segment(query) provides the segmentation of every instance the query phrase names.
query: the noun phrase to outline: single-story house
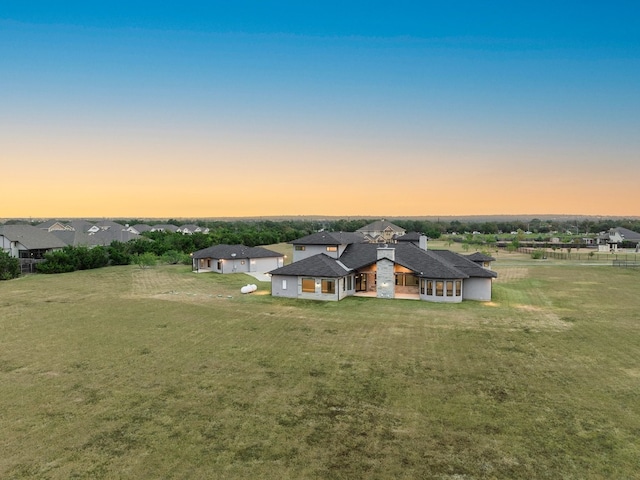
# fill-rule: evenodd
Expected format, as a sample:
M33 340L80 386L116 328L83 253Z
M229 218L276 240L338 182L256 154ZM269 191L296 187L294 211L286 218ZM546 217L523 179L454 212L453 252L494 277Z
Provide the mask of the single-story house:
M625 244L631 248L636 248L638 251L640 244L640 234L628 229L620 227L610 229L608 232L602 232L596 239L599 251L607 252L609 251L614 252L618 250L618 248L623 247Z
M36 264L42 262L46 253L64 248L66 244L56 236L44 229L28 225L5 225L0 227L0 248L11 256L19 259L21 267L23 273L34 273Z
M265 273L271 270L284 266L284 255L262 247L249 247L242 245L232 245L220 244L197 251L192 254L192 268L194 272L239 273Z
M427 301L457 303L465 299L484 301L490 301L492 293L492 279L498 275L489 268L492 257L479 254L468 256L445 250L428 250L426 237L411 235L407 238L390 244L368 243L366 235L361 233L351 234L328 232L320 232L291 242L294 247L294 258L291 264L271 271L272 295L282 297L337 301L349 296L369 296L381 298L409 298Z

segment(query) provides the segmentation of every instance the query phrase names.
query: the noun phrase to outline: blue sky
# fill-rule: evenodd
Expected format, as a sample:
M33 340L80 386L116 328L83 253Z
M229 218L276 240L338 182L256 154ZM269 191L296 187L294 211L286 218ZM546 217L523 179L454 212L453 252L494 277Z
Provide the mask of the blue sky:
M307 214L356 215L453 215L519 213L640 215L640 134L640 2L258 2L169 2L0 2L0 142L4 145L2 191L20 194L11 177L24 174L24 164L39 172L36 198L0 216L235 216ZM625 201L605 201L602 191L624 190Z

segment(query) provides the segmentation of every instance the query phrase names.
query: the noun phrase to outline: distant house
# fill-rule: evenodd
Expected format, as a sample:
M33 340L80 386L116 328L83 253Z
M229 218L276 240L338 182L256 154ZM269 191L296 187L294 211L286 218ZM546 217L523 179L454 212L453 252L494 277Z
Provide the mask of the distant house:
M192 254L192 267L194 272L213 272L226 274L229 273L265 273L269 271L284 266L284 255L262 247L249 247L242 245L232 245L220 244L197 251Z
M614 252L626 245L630 248L634 248L639 249L640 243L640 234L628 229L620 227L610 229L608 232L603 232L598 235L596 239L599 251L610 252L608 251Z
M204 228L194 224L186 224L188 225L183 225L179 227L178 226L177 232L180 233L184 234L189 235L196 233L205 233L203 234L209 233L209 229L208 228Z
M156 224L158 225L153 225L151 229L152 232L158 231L165 232L170 232L175 233L178 231L178 227L176 225L170 224Z
M407 234L396 231L392 236L390 228L385 235L370 235L377 230L364 228L354 233L334 232L319 232L291 242L294 247L293 263L271 271L272 295L293 298L337 301L349 296L369 296L381 298L403 298L437 302L458 303L465 299L487 301L492 298L492 279L498 276L490 267L491 257L478 254L467 256L444 250L428 250L426 236L414 233ZM394 240L383 244L380 238Z
M64 248L66 244L56 236L44 229L28 225L5 225L0 227L0 247L11 256L19 259L21 267L23 273L31 273L35 272L36 264L42 262L46 253Z
M365 226L355 231L362 234L368 242L375 243L394 243L396 238L405 235L406 233L405 229L385 220L379 220Z

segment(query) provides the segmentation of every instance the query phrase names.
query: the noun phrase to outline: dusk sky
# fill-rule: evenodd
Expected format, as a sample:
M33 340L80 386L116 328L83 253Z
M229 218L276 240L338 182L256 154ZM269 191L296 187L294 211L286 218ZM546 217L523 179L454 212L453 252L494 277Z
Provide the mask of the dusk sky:
M0 1L0 217L157 217L164 218L290 215L403 216L529 214L640 215L640 1L624 1L310 1L140 2Z

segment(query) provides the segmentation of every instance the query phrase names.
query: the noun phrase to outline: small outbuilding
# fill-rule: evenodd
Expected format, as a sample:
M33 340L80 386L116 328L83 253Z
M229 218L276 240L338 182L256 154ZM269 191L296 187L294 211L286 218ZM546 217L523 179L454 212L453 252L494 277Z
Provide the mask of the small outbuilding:
M197 251L192 254L192 267L194 272L200 273L205 272L226 273L265 273L284 266L284 255L280 253L261 247L249 247L242 245L235 245L219 244Z

